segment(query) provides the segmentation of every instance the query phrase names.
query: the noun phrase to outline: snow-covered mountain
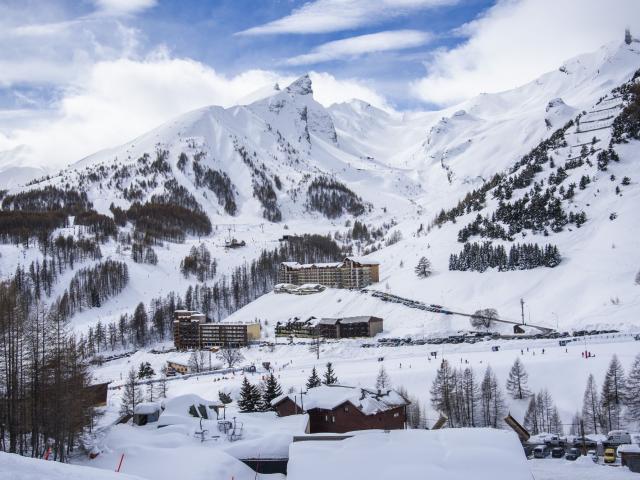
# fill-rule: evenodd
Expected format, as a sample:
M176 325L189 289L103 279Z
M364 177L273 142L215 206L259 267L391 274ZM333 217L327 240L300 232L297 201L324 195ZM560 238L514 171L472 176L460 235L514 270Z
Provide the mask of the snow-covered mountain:
M576 57L530 83L509 91L482 95L442 111L402 113L383 111L358 100L325 108L314 100L312 83L307 75L253 103L227 108L212 106L189 112L125 144L91 155L56 174L17 188L7 183L3 209L19 210L17 198L37 197L48 188L84 193L94 213L118 220L120 234L150 233L141 226L158 212L150 207L159 204L180 208L172 226L183 230L178 243L164 237L155 246L158 264L135 263L119 236L108 236L101 245L102 256L116 258L129 264L130 281L124 291L100 306L77 313L74 321L77 326L91 325L98 318L108 321L150 299L173 290L182 295L189 285L207 283L179 273L180 262L194 245L205 244L218 263L218 277L258 257L261 251L275 248L282 234L329 233L360 253L370 253L382 263L382 282L376 288L471 311L484 307L496 307L504 317L518 317L523 296L533 320L562 328L608 324L620 328L638 321L640 290L632 278L640 266L638 255L640 224L635 211L639 201L637 153L640 149L636 141L614 145L620 161L612 161L606 171L598 169L598 155L609 148L612 122L629 100L611 91L630 80L640 65L640 53L635 44L609 44L598 51ZM449 271L449 257L460 252L464 243L487 240L508 247L515 243L556 244L563 259L559 267L512 271ZM552 195L571 219L557 229L550 216L542 228L513 228L504 218L495 220L504 227L516 229L506 238L483 236L478 227L459 243L460 229L474 222L478 214L492 221L502 202L522 199L538 181L542 190L554 184ZM32 244L27 247L9 242L0 245L0 272L4 276L44 255ZM541 145L551 161L540 162L526 187L516 188L505 183L528 167L521 157ZM296 315L303 308L273 308L268 296L234 315L251 319L259 313L275 318ZM406 324L397 324L397 333L428 333L442 330L442 325L409 315ZM428 279L418 279L412 269L422 255L430 258L436 273ZM355 218L379 234L353 242L351 228ZM72 223L56 232L76 236L89 235L89 230ZM227 250L223 242L232 236L249 244L244 249ZM359 312L367 304L354 299L340 305L339 314L349 305ZM473 189L480 191L457 212L450 211ZM495 197L496 190L511 191L509 198ZM66 273L56 293L63 292L70 272ZM566 176L558 182L557 168L562 166ZM433 222L443 208L448 214ZM444 329L464 328L454 322ZM590 184L578 188L584 176Z

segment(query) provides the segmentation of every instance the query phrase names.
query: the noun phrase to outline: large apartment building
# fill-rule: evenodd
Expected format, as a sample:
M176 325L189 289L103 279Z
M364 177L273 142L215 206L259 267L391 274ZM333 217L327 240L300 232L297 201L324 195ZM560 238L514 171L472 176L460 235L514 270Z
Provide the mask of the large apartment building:
M296 262L283 262L280 266L278 273L278 284L288 283L296 285L313 284L320 284L332 288L359 289L379 281L379 262L353 257L347 257L342 262L303 264Z
M286 322L277 322L275 329L275 336L298 337L306 338L313 337L333 338L337 339L344 338L373 337L383 331L383 319L378 317L370 316L362 316L331 318L317 318L312 316L304 320L296 317Z
M260 323L217 323L207 322L204 314L195 311L177 310L174 314L173 330L175 347L179 350L192 349L204 349L223 346L234 347L246 346L249 342L260 339Z

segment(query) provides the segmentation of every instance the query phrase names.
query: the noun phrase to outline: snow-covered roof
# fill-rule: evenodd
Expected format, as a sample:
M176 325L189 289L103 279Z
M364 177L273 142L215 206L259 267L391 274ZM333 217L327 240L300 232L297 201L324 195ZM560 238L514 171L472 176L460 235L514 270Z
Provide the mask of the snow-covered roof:
M436 430L394 430L389 432L373 431L359 433L352 437L339 441L308 441L292 443L289 449L287 480L347 480L362 479L373 480L404 479L408 480L427 479L450 480L492 480L504 478L511 480L531 480L532 476L521 446L515 433L503 430L478 428L461 428Z
M142 402L134 407L134 414L141 415L147 415L155 413L160 411L161 407L159 403L155 402Z
M297 285L289 283L279 283L275 285L274 284L274 289L296 289L297 287Z
M376 317L368 316L352 316L354 317L331 318L323 318L318 322L321 324L330 325L334 325L337 323L345 324L354 323L369 323L370 319Z
M622 444L617 448L617 452L620 453L636 453L640 454L640 445L636 444Z
M361 257L350 256L345 258L347 259L357 263L364 265L378 265L381 263L380 262L362 257Z
M180 422L175 422L176 417L191 417L189 410L191 406L195 407L197 412L197 406L202 405L210 407L223 405L218 401L207 400L195 394L187 394L175 397L165 401L164 404L164 410L161 416L161 420L164 420L171 424ZM167 421L171 419L175 421Z
M394 408L409 404L407 400L394 390L390 390L379 393L375 390L356 387L337 385L324 385L314 388L308 389L301 401L300 394L284 394L272 400L271 404L276 405L285 399L288 398L298 405L302 407L307 411L314 409L332 410L348 401L366 415L371 415Z
M282 266L283 265L291 269L297 269L320 268L335 268L340 266L344 262L333 262L321 263L301 264L297 262L282 262Z
M335 325L341 319L337 318L323 318L318 321L318 324L327 325Z
M298 287L298 289L319 289L317 288L323 289L324 287L323 285L316 283L306 283L308 284L303 284Z

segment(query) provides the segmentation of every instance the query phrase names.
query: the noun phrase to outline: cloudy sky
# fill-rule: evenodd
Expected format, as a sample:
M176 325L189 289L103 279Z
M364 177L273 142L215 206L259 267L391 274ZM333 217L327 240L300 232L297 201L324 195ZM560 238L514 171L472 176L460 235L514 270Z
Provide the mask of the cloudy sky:
M304 73L311 72L317 100L326 105L357 97L389 110L427 110L453 104L482 92L493 92L515 87L559 66L567 58L596 49L609 41L622 41L625 26L640 33L640 0L125 0L0 0L0 170L8 165L43 165L55 169L97 150L122 143L185 111L211 104L229 106L251 97L252 93L276 82L285 83Z

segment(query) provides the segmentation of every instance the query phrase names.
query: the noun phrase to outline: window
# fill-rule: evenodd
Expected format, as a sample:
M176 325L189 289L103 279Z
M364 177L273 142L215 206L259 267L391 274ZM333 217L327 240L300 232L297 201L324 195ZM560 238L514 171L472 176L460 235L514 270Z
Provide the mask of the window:
M399 416L399 412L395 412L397 413L394 413L394 416L393 414L394 418L400 417Z
M326 422L330 421L328 419L328 415L325 415L325 422Z
M335 416L332 415L332 423L335 423Z
M345 406L344 411L348 413L349 412L349 408L347 406L346 408Z

